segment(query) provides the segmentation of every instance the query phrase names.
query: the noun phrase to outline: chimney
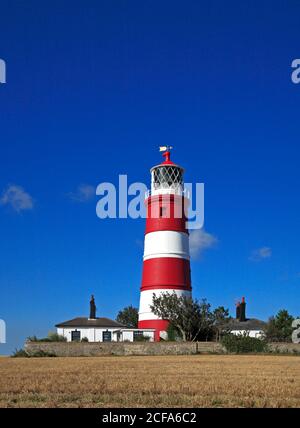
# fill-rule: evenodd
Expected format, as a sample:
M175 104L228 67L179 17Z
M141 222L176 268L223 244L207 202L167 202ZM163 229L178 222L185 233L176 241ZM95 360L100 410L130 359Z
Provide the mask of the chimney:
M241 302L240 305L240 321L242 322L246 321L246 305L245 298L243 297Z
M241 310L240 312L241 306L240 308L240 303L239 300L236 304L236 319L239 320L240 320L240 316Z
M96 308L94 296L92 294L90 302L90 315L89 319L96 319Z

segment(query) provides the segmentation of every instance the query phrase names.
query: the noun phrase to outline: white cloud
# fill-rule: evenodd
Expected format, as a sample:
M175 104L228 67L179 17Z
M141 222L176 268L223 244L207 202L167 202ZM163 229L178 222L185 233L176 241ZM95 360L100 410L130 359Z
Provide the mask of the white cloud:
M30 194L25 191L21 186L15 185L9 185L7 189L4 191L2 196L0 200L0 205L8 205L12 207L16 212L20 212L24 210L29 210L33 209L33 199Z
M272 254L272 249L269 247L263 247L252 251L251 256L250 254L249 260L258 262L263 260L266 259L271 258Z
M190 243L190 253L192 257L196 258L201 256L204 251L213 247L217 244L218 240L216 237L202 229L196 229L198 230L193 230L190 234L189 245Z
M75 192L71 192L69 195L71 199L77 202L87 202L91 200L95 195L96 190L94 186L87 184L80 184L76 190Z

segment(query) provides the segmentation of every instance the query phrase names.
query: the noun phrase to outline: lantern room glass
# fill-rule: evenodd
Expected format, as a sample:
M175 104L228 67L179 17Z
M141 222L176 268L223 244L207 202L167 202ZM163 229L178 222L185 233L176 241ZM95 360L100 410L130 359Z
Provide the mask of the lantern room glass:
M152 174L152 191L161 190L161 189L180 190L182 191L184 182L183 181L183 171L181 167L175 166L160 166L153 169Z

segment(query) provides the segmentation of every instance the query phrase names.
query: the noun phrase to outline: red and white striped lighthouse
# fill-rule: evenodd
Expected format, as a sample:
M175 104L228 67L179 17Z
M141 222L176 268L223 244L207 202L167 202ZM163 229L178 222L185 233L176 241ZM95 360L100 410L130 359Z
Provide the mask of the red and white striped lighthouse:
M183 176L184 172L183 168L173 163L170 159L170 147L166 146L160 149L163 153L165 161L151 169L151 189L148 193L145 201L147 213L143 265L143 272L141 289L138 327L142 329L147 328L156 329L155 336L156 341L167 337L166 331L168 326L168 321L160 319L150 309L154 292L157 296L167 292L174 292L179 296L191 296L190 258L189 253L189 235L186 226L186 220L184 206L188 201L185 195Z

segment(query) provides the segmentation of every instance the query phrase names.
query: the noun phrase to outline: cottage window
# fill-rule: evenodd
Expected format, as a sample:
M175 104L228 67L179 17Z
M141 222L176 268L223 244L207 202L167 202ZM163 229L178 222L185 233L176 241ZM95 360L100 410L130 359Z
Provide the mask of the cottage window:
M103 340L103 342L111 342L111 332L109 331L104 331L102 336Z
M80 341L81 337L81 335L80 331L74 330L76 331L72 331L71 334L71 340L74 341Z

